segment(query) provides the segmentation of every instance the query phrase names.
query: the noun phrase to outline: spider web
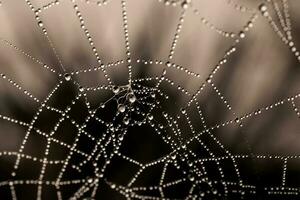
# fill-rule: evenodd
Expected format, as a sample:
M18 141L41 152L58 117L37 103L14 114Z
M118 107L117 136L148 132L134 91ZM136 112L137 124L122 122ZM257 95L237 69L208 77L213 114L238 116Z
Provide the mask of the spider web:
M239 51L239 47L247 37L250 30L255 30L257 20L265 20L270 26L284 45L288 46L290 53L299 62L300 58L294 39L289 11L289 4L287 0L258 2L252 7L242 5L243 1L222 1L242 13L247 13L249 17L246 24L237 32L226 31L218 27L202 16L196 1L157 1L155 3L181 11L166 58L135 58L133 55L129 31L131 26L127 8L127 0L98 1L86 0L82 2L71 0L72 5L69 9L76 14L76 18L97 62L97 66L78 69L66 68L52 40L42 16L43 12L61 6L61 1L57 0L44 3L25 0L26 5L36 17L34 22L50 47L58 63L57 67L44 63L29 53L4 38L0 38L2 46L9 48L36 63L44 70L55 75L57 80L55 85L42 100L36 97L22 85L2 72L0 77L16 90L20 90L38 105L32 118L28 121L5 115L0 115L1 120L25 128L25 133L20 144L15 151L1 151L0 156L14 160L12 166L5 160L1 162L1 168L8 172L0 183L1 193L9 199L29 199L22 193L26 190L37 199L173 199L230 199L277 198L282 199L297 198L299 194L299 184L292 187L286 181L290 162L299 159L299 155L290 156L258 154L253 151L246 135L245 121L258 118L273 110L288 105L291 112L300 119L300 114L297 104L299 93L274 101L268 105L246 113L237 113L215 82L215 78L226 65ZM215 32L225 39L229 39L232 43L215 64L208 75L204 76L176 63L174 59L182 31L185 27L187 13L191 13L208 29ZM116 60L106 63L101 59L101 52L96 46L94 38L90 32L80 5L107 6L116 1L120 4L120 9L126 56L123 60ZM230 114L230 118L222 122L210 123L201 100L202 95L209 88ZM242 152L234 152L228 148L217 135L218 131L231 126L237 127L243 140L244 148ZM280 184L274 184L275 177L269 177L270 183L261 183L260 170L256 163L257 159L271 164L275 162L279 165ZM104 84L89 86L83 85L78 77L99 72L105 80ZM187 88L178 84L171 78L170 73L186 76L197 83L197 89L192 92ZM126 66L126 84L116 84L108 70L118 69L122 66ZM140 77L134 71L149 66L158 68L156 75ZM37 136L42 139L37 148L41 152L37 157L35 153L26 153L26 149L30 147L31 141ZM40 127L41 118L46 118L44 123L52 127L45 131ZM175 102L177 96L182 96L184 100L179 107ZM158 149L153 157L147 153L147 148ZM250 165L254 165L254 173L245 173ZM153 135L155 139L147 141L147 135ZM20 169L26 164L30 167L25 171ZM139 152L133 148L140 143ZM122 171L122 165L128 166L126 171ZM268 171L272 171L272 166L267 166ZM96 95L96 100L88 95ZM1 10L6 5L3 1ZM128 142L129 138L134 142Z

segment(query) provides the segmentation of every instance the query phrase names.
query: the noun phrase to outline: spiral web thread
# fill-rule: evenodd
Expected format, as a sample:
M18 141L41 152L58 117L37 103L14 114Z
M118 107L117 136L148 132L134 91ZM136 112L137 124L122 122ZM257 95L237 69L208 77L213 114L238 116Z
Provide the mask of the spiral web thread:
M286 186L286 175L290 159L299 159L299 156L255 155L249 147L250 153L236 155L230 152L214 134L214 130L234 124L243 130L243 121L249 118L260 116L277 107L287 104L291 105L291 109L300 119L300 114L295 101L300 95L298 94L276 101L271 104L240 116L236 114L228 101L214 83L214 78L222 67L238 50L238 46L243 40L250 29L254 29L256 20L265 18L283 43L289 47L291 53L300 61L300 56L292 37L292 28L289 13L289 5L287 0L276 1L270 0L262 3L255 9L245 7L230 0L224 1L239 11L250 13L250 17L246 25L237 33L223 31L203 17L200 18L202 23L225 38L231 38L233 42L232 46L225 52L223 57L218 61L208 77L204 77L172 62L181 31L184 27L186 12L193 12L196 16L200 15L198 10L194 7L192 1L157 1L157 3L163 3L167 6L181 7L181 12L168 57L163 60L156 60L132 59L129 38L130 19L127 18L126 0L111 0L120 1L126 50L126 59L105 64L102 62L100 52L96 47L79 8L75 0L71 1L81 27L99 65L95 67L67 72L40 16L43 11L60 5L60 0L55 0L41 7L35 7L30 0L24 0L35 15L35 21L54 53L59 63L60 71L42 62L29 53L19 48L6 39L1 38L1 44L15 50L38 64L46 70L56 75L59 81L44 99L39 99L5 74L1 74L2 79L31 98L39 107L33 118L30 122L24 122L6 115L0 115L1 120L5 120L20 126L26 127L27 131L17 152L5 151L0 152L0 156L7 156L15 158L10 180L0 182L0 187L9 188L12 200L19 199L15 188L24 185L36 185L36 198L41 199L45 185L55 187L57 199L63 199L61 187L76 185L78 189L69 199L95 198L100 189L98 184L101 179L113 190L128 199L182 199L182 197L170 198L166 196L165 190L178 184L189 183L189 191L183 199L204 199L208 195L212 195L217 198L225 198L234 192L242 199L250 194L255 195L259 189L256 185L247 185L241 176L237 160L248 159L279 159L282 163L282 171L281 186L261 188L266 195L299 195L299 188ZM158 159L148 163L141 163L123 154L120 149L124 138L129 134L128 127L144 125L149 124L170 148L171 152ZM232 119L213 126L208 126L200 107L197 98L207 87L211 87L226 107L232 114ZM126 185L118 185L105 177L105 171L111 163L113 157L118 157L137 166L138 170ZM168 99L168 95L161 89L161 83L167 83L189 98L188 102L181 108L175 117L163 111L159 98ZM65 82L71 82L77 87L78 93L70 105L63 110L50 106L49 102ZM177 86L172 80L167 77L169 68L174 68L179 72L203 81L196 93L191 93L182 86ZM159 164L163 164L159 184L151 186L135 186L135 182L145 170ZM41 163L39 177L34 180L18 180L18 170L23 159ZM42 158L24 154L24 150L32 134L38 134L44 137L46 141L46 147ZM108 84L92 87L84 87L72 77L86 73L90 73L101 70ZM60 114L60 119L55 123L52 132L46 133L34 126L40 115L45 110ZM77 130L73 144L68 144L55 138L55 134L60 125L69 119ZM161 74L156 76L137 79L133 79L132 70L137 64L142 65L152 64L161 66ZM128 85L116 86L107 73L107 69L116 67L122 64L126 64L128 69ZM89 111L89 115L85 119L85 123L79 124L68 115L79 99L84 99L85 104ZM79 171L88 163L93 163L94 175L81 179L64 180L64 175L71 167ZM92 109L86 94L103 90L112 91L112 96L105 102L100 103L96 109ZM110 101L116 101L118 105L113 122L106 122L97 116L97 112L105 107ZM63 160L49 160L48 155L54 142L69 151L67 157ZM105 126L105 131L97 138L85 131L88 122L93 119ZM225 181L225 174L221 164L225 161L230 161L238 178L236 182ZM164 180L170 166L174 166L182 171L183 177L169 182ZM214 144L224 151L224 156L217 156L200 138L204 134L208 136ZM49 181L45 175L47 168L51 165L60 165L60 171L55 181ZM193 110L198 116L203 127L201 131L196 130L188 111L193 105L197 109ZM218 169L219 179L211 179L204 164L207 162L215 163ZM76 147L83 137L87 137L93 147L92 152L83 152ZM203 147L210 157L202 158L189 147L194 143ZM165 122L158 124L152 113L159 108ZM111 2L106 0L100 1L85 0L85 2L97 6L105 6ZM178 124L179 119L185 119L189 127L188 131L181 129ZM79 163L71 163L72 156L78 154L85 158ZM269 12L273 8L280 22L278 24ZM144 191L157 191L159 195L144 195ZM143 84L150 81L154 81L156 86L150 87ZM135 114L141 116L141 121L130 117ZM187 139L182 136L183 131L191 134ZM115 123L116 118L122 118L122 123ZM109 145L113 146L113 151L107 150ZM105 163L97 162L104 157ZM138 109L143 106L147 109ZM279 8L281 3L283 9ZM168 136L169 132L173 133Z

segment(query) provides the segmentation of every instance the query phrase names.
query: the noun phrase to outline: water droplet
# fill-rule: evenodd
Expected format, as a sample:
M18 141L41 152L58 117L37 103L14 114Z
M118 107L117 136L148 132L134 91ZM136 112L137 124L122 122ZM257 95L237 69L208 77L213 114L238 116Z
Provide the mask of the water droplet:
M212 79L211 81L211 78L207 78L206 81L207 83L211 83Z
M84 90L84 89L81 85L79 88L80 93L81 92L85 91Z
M267 11L267 6L263 3L259 5L259 9L262 13L263 12Z
M92 183L93 181L92 177L91 179L90 177L88 180L88 183Z
M165 68L163 71L163 75L166 75L167 70Z
M104 103L100 103L100 107L103 108L105 108L105 104Z
M123 121L124 124L127 125L129 124L129 119L128 118L124 118Z
M118 111L122 113L125 112L126 108L125 105L121 104L118 106Z
M189 178L189 180L193 182L195 179L194 177L190 175L188 178Z
M148 119L151 120L153 120L153 115L148 115Z
M188 7L188 2L187 1L183 1L181 5L183 9L187 9Z
M113 89L113 93L117 94L119 91L120 90L118 86L114 86Z
M133 93L129 93L127 97L130 103L134 103L136 101L136 97Z
M71 79L71 75L68 73L67 72L64 76L64 77L66 81L70 81Z
M38 24L39 27L43 27L44 25L42 21L39 21Z
M248 27L252 28L253 27L253 23L251 22L252 21L248 22Z
M246 35L245 34L242 30L239 34L240 39L241 38L245 38Z
M166 65L167 67L171 67L171 63L168 61L167 60Z
M185 109L181 109L181 113L184 114L186 114L186 110Z

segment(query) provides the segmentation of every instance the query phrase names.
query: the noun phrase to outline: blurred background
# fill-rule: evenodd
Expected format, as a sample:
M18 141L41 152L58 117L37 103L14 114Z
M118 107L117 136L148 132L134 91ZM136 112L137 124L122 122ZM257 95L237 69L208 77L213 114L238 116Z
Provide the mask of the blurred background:
M236 52L230 56L213 78L213 82L233 109L229 111L212 86L207 85L197 98L208 128L262 108L298 94L300 86L300 71L299 62L288 46L284 44L258 9L262 2L266 4L269 12L276 24L281 24L270 1L248 0L195 0L189 3L175 50L172 62L200 75L199 77L194 77L174 68L167 68L167 78L173 81L175 86L161 84L161 90L170 97L154 115L158 115L165 111L174 115L180 113L180 108L185 106L190 97L177 91L177 84L191 93L195 93L237 38L225 37L203 23L203 18L220 30L238 35L254 14L237 8L239 4L257 13L257 18L250 29L236 46ZM281 187L284 166L283 160L274 156L296 156L288 160L286 172L286 188L300 188L300 162L298 157L300 152L300 119L290 101L267 112L244 119L242 128L235 123L213 130L212 134L234 155L262 155L273 156L269 159L243 159L237 162L242 178L246 184L258 186L255 199L299 199L298 192L287 196L283 192L278 195L265 195L265 188L274 187ZM164 65L147 62L136 62L136 60L153 61L158 60L166 63L169 53L182 9L182 1L176 1L176 5L167 2L155 0L142 1L138 0L126 0L133 79L160 76ZM0 71L21 86L20 91L5 79L0 79L0 114L29 124L39 106L22 91L26 90L42 101L63 77L51 72L6 43L1 39L0 48ZM93 39L103 64L120 62L106 71L117 86L127 84L128 77L121 1L117 0L103 1L99 7L96 1L75 0L84 19L85 25ZM39 15L57 52L66 71L70 73L99 66L74 10L72 1L60 0L58 4L43 10ZM29 55L39 60L58 72L64 74L45 36L38 25L33 12L25 2L16 0L2 0L0 8L0 38L7 40ZM122 153L141 162L146 163L166 155L170 149L148 124L137 128L133 127L122 147ZM0 118L0 152L17 152L28 128ZM117 159L105 174L106 180L125 186L137 171L136 167ZM57 92L48 103L64 111L78 92L78 86L71 81L63 83ZM300 1L284 1L274 0L283 11L282 2L288 2L294 45L300 48ZM107 84L102 71L75 74L71 78L85 87L94 87ZM22 159L16 180L37 180L41 167L41 163ZM31 134L23 153L42 159L46 143L46 139L37 134ZM51 131L59 117L56 113L43 111L35 126L47 134ZM0 182L11 180L11 174L16 156L0 156ZM36 185L20 185L15 187L18 199L36 199ZM57 138L71 144L74 138L74 128L69 124L63 124L57 132ZM111 189L103 182L95 199L124 199L119 193ZM111 95L100 90L87 93L87 98L94 109ZM81 125L88 112L83 101L79 101L70 114ZM161 170L155 168L136 184L140 186L157 184ZM79 173L71 168L67 170L66 180L81 179L91 176L92 170L88 168ZM184 185L179 189L171 188L166 197L173 199L184 199L188 191ZM67 149L62 149L58 146L50 149L50 157L56 160L66 159ZM224 167L226 181L238 182L234 177L233 164L223 161L221 166ZM191 107L188 111L198 132L204 129L195 107ZM114 115L116 105L110 103L106 109L98 113L101 118L109 120L110 115ZM43 186L43 199L56 199L55 187ZM89 123L86 131L97 138L105 128ZM82 139L78 148L84 152L91 153L92 147L89 140ZM67 199L78 190L78 186L67 187L63 190L63 199ZM60 168L55 166L46 172L46 180L54 180ZM202 138L203 142L208 145L213 152L219 152L218 145L210 138ZM9 186L2 186L0 190L0 199L11 199ZM37 9L49 4L50 0L31 0L32 5ZM208 164L210 180L221 180L213 170L216 164ZM215 197L208 196L201 199L224 199L221 188ZM240 192L229 194L228 199L242 199ZM73 163L79 162L84 158L75 156ZM300 99L295 99L295 105L300 110ZM180 124L181 129L186 131L187 124ZM175 171L170 173L170 177L181 173ZM253 199L250 194L243 197ZM201 151L199 157L205 158ZM202 149L200 145L196 149Z

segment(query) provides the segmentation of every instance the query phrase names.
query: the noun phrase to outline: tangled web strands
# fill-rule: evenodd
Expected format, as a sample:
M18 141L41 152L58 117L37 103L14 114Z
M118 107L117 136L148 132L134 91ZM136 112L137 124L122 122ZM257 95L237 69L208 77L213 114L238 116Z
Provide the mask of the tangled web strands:
M21 57L32 64L22 70L28 73L37 70L40 75L47 74L51 87L44 87L41 98L28 88L28 81L16 75L1 64L0 71L1 84L7 84L3 93L9 97L8 88L27 100L15 105L17 112L2 110L0 116L1 124L0 167L1 172L0 187L0 199L154 199L187 199L299 199L299 171L295 170L295 163L299 162L299 154L274 154L257 152L251 142L247 134L249 121L260 121L267 126L274 126L266 118L278 109L286 109L282 114L295 118L296 128L288 128L289 133L299 130L300 107L299 93L284 95L246 112L241 112L234 101L230 101L223 86L219 84L219 76L234 65L233 60L239 57L247 40L261 30L258 24L267 27L294 63L299 66L300 57L292 24L291 6L289 0L246 1L216 0L217 4L245 18L245 23L239 27L230 29L211 20L209 16L204 16L206 7L199 5L200 0L153 0L149 1L127 0L63 0L45 1L26 0L22 1L1 1L0 13L9 13L9 9L20 6L30 13L31 22L42 38L43 45L50 49L46 56L51 57L51 62L44 61L26 48L24 49L8 38L0 36L1 48ZM130 17L131 11L138 10L140 5L150 3L155 8L152 13L159 9L167 13L174 12L177 17L175 25L165 24L172 33L168 36L167 52L164 57L157 57L157 53L145 53L136 47L138 42L150 47L142 38L137 39L130 28L134 26L134 19ZM190 67L182 63L179 55L180 49L186 41L183 36L185 30L188 30L190 20L196 28L200 22L202 31L219 36L221 41L227 41L226 48L222 50L222 57L214 56L214 65ZM83 35L84 49L93 61L94 65L77 67L66 64L59 42L54 40L56 31L51 30L49 18L56 17L54 13L46 14L59 9L71 15L74 23ZM123 56L118 60L109 60L105 58L104 46L97 44L98 38L103 36L96 32L92 22L88 21L89 8L98 13L113 10L120 15L121 32L123 44L119 44ZM234 147L221 136L224 131L226 135L233 131L239 139L239 147ZM9 134L18 133L13 142L13 148L5 149ZM218 102L217 111L206 111L211 102ZM1 103L10 108L10 103L1 94ZM92 78L95 74L102 83L100 84ZM113 24L107 15L106 24ZM215 116L226 112L226 117ZM198 68L209 69L200 73ZM32 79L31 84L38 86ZM269 71L263 76L270 76ZM185 76L185 81L179 80Z

